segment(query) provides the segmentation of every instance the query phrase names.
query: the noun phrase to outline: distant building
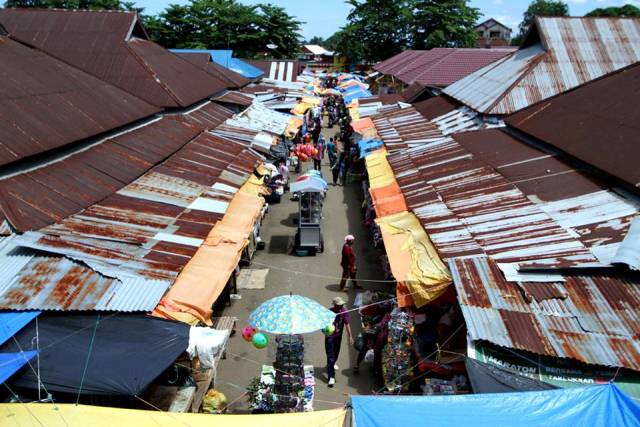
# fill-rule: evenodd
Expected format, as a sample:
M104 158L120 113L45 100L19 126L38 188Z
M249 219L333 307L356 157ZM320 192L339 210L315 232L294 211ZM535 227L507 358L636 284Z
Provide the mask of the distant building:
M333 67L334 57L334 52L331 52L319 45L313 45L304 45L298 57L300 61L307 63L309 67L316 68L328 68Z
M478 47L507 46L510 44L512 29L504 25L496 20L492 18L476 26L475 29L478 34Z

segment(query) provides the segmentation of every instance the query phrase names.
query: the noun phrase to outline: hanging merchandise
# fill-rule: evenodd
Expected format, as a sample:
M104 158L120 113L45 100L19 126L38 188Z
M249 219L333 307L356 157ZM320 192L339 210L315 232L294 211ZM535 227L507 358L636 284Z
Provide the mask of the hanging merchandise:
M256 331L255 329L249 326L246 327L242 329L242 336L244 340L248 342L252 341L253 336L255 335Z
M410 333L413 322L409 314L398 309L392 312L388 327L389 331L388 338L388 342L383 351L383 375L385 388L388 393L402 393L408 390L412 374L411 364L412 358L412 345Z
M255 347L259 349L263 349L263 348L267 347L269 340L268 336L265 333L261 332L257 332L252 336L252 341Z

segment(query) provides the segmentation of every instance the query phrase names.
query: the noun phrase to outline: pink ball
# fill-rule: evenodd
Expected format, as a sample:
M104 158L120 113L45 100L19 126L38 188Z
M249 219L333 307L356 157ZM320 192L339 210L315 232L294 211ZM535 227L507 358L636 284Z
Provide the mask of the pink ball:
M249 326L246 327L242 329L242 336L245 341L250 342L251 342L253 337L256 332L257 331L253 328Z

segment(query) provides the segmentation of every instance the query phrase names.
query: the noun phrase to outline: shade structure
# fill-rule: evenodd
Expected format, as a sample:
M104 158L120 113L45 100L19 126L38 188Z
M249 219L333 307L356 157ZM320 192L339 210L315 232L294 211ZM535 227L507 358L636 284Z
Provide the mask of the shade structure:
M491 427L498 426L527 427L545 426L550 427L590 427L594 426L621 427L636 426L640 425L640 406L611 383L580 388L522 392L443 396L398 397L392 396L352 396L352 402L355 424L359 427L402 427L409 426Z
M304 176L301 177L290 185L290 191L296 193L294 192L309 193L319 193L327 190L327 183L321 178L313 176Z
M256 329L262 331L275 334L299 334L317 331L331 324L335 317L335 313L310 298L298 295L286 295L270 299L261 304L257 309L252 312L249 318L249 324Z
M20 369L32 359L37 353L36 351L23 351L25 352L13 353L0 353L0 384L3 383L17 371Z
M34 351L39 340L39 366L40 380L49 392L78 393L81 389L83 394L101 395L138 395L160 374L173 363L180 354L187 349L189 338L189 325L138 314L66 314L41 314L38 320L38 329L33 321L16 334L17 342L9 341L0 348L2 352L25 352ZM12 386L37 390L41 385L33 370L28 369L10 378Z

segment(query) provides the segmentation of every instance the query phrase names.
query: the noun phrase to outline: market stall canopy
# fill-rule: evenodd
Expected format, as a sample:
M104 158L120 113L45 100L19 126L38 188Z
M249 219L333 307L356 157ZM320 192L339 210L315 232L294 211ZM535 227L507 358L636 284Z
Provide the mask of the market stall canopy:
M37 353L37 351L23 351L25 352L11 353L0 353L0 384L4 383L9 378L31 360Z
M498 366L486 363L467 357L465 360L465 365L474 393L501 393L512 392L535 391L556 389L557 387L534 378L518 374Z
M414 214L409 212L403 212L396 214L376 219L381 231L392 272L396 280L409 291L401 295L403 287L398 286L398 302L401 307L414 305L419 308L434 300L441 295L452 282L451 276L447 268L439 257L437 252L421 224Z
M255 310L251 314L249 318L249 324L257 330L275 334L299 334L317 331L331 324L335 317L335 313L310 298L298 295L286 295L270 299L263 303Z
M594 385L590 387L513 393L448 396L394 397L352 396L354 425L361 427L404 427L409 426L487 427L502 426L525 427L539 426L558 427L593 426L624 427L640 424L640 406L616 387L613 383L603 385Z
M375 139L364 139L358 142L360 154L360 159L365 157L374 151L384 146L383 140Z
M36 347L36 335L39 342L39 365L40 379L48 391L78 393L82 385L82 394L138 395L159 375L176 360L179 355L187 349L189 341L189 325L142 315L113 314L104 316L67 314L61 315L45 314L38 317L38 325L32 322L16 334L17 343L9 341L0 348L4 352L33 351ZM34 390L41 386L33 370L27 370L11 383L15 386Z
M293 193L301 192L299 193L318 193L323 192L327 190L327 183L322 179L318 177L308 176L301 177L290 185L290 191Z
M69 404L38 404L28 405L17 403L2 403L0 407L0 425L11 424L23 427L83 427L87 426L100 427L126 426L147 427L182 427L186 426L195 427L296 427L303 426L343 427L347 411L343 409L287 414L238 415L220 415L160 412L153 410L140 410Z

